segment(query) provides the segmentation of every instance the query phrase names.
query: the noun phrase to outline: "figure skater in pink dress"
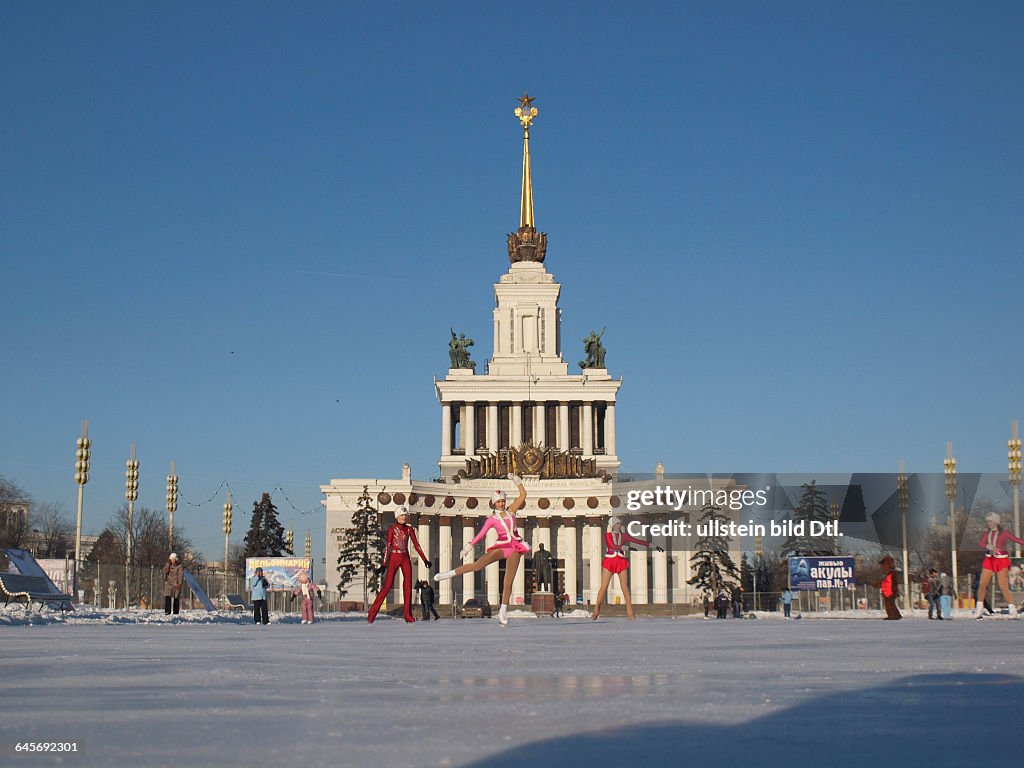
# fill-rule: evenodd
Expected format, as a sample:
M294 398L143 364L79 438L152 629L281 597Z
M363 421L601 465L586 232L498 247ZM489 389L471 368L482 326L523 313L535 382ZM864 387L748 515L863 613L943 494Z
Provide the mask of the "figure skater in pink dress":
M597 620L613 575L618 574L620 587L624 597L628 616L632 620L636 619L632 605L627 573L629 562L623 551L623 544L634 544L646 547L650 546L649 542L635 538L623 532L623 527L620 519L616 517L611 517L608 524L608 530L605 535L607 554L602 563L602 582L596 600L595 608L591 620ZM665 551L660 547L655 547L659 551Z
M514 582L523 554L530 552L530 545L522 540L522 536L517 528L516 512L524 506L527 493L521 479L511 472L508 476L518 487L518 497L508 506L505 492L500 490L493 491L491 504L494 511L471 542L466 545L461 552L461 559L465 560L470 554L476 544L484 538L489 530L494 529L498 536L496 543L489 548L484 556L475 562L462 565L453 570L438 573L434 577L435 581L440 581L470 572L478 571L503 557L506 561L505 577L498 616L499 623L503 626L508 625L507 610Z

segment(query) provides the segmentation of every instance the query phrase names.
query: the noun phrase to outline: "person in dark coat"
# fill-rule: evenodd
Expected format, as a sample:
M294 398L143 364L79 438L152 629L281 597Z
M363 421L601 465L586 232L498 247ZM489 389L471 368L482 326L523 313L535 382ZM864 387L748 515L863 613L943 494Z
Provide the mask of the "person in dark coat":
M179 614L181 593L184 581L184 569L176 553L172 552L169 556L168 561L163 567L162 571L164 582L164 606L166 615Z
M562 617L562 610L564 603L563 596L559 594L554 594L554 609L552 613L552 617Z
M896 604L896 600L899 596L899 573L896 569L895 562L891 556L887 555L878 562L883 567L884 575L880 584L886 616L885 620L900 620L902 616Z
M731 597L733 616L733 618L742 618L742 593L743 591L741 586L737 585L732 590Z
M429 621L431 613L436 621L441 619L434 606L435 597L435 593L433 588L427 580L420 582L420 596L423 621Z
M709 619L709 613L711 602L708 594L705 590L703 597L703 601L704 617Z

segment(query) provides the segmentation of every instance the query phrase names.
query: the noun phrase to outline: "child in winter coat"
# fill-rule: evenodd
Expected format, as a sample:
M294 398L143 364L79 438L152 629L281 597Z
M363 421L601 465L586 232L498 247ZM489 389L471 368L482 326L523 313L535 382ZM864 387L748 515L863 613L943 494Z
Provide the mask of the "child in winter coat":
M321 593L318 586L312 583L307 573L304 572L299 575L300 583L299 587L293 590L293 596L301 596L302 600L301 606L302 624L312 624L314 617L314 596L320 596Z

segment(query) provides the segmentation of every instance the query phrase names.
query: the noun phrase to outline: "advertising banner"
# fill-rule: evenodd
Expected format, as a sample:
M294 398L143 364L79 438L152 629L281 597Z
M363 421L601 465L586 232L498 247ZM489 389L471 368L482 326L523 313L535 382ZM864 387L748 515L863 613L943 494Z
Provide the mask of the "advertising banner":
M791 590L800 591L811 591L833 589L853 589L855 585L855 557L790 557L789 562L789 582Z
M303 557L255 557L246 559L246 578L247 590L255 571L257 567L262 568L264 577L269 583L268 591L291 591L300 585L299 574L303 572L311 576L312 572L312 559Z

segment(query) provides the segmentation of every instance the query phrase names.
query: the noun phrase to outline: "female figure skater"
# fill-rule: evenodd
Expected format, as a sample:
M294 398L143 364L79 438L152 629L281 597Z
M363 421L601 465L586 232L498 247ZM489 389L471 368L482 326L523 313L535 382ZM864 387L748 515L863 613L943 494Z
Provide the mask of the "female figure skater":
M299 586L293 590L292 600L297 596L301 596L302 600L301 605L302 624L312 624L314 619L314 596L321 596L321 592L318 586L311 582L309 575L304 571L299 575L300 582Z
M384 582L368 614L368 623L373 623L384 600L392 588L396 572L401 567L403 578L404 618L407 623L414 623L415 619L412 614L412 600L411 563L408 550L410 540L427 567L431 568L431 563L422 551L413 527L407 524L408 513L406 507L399 507L396 513L396 523L388 528L384 560L378 572L386 571Z
M628 618L632 620L636 619L632 606L627 574L628 560L623 551L623 544L635 544L646 547L650 546L649 542L635 538L623 532L623 527L620 519L616 517L611 517L608 524L608 529L605 535L607 554L602 563L602 582L597 597L592 620L598 619L613 574L618 574L619 582L625 600ZM656 551L665 551L660 547L656 547Z
M1024 545L1024 540L1018 538L1002 528L1000 515L991 511L985 519L989 529L981 538L980 547L986 551L977 596L975 618L981 620L984 610L984 603L990 582L995 573L998 586L1009 606L1010 617L1016 617L1018 613L1009 591L1008 580L1010 561L1007 551L1007 540Z
M508 625L507 610L516 574L523 554L530 551L530 545L524 542L517 528L516 512L524 506L527 493L521 479L511 472L508 476L518 487L518 497L508 506L505 491L498 490L494 491L491 502L494 512L487 520L477 535L462 550L460 555L463 560L472 552L474 546L485 537L489 530L494 529L498 535L498 539L494 545L489 548L483 557L470 564L464 564L453 570L434 575L435 581L440 581L469 572L477 571L502 558L506 560L505 576L498 618L499 623L503 626Z

